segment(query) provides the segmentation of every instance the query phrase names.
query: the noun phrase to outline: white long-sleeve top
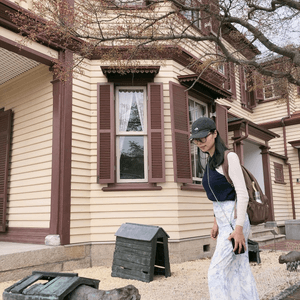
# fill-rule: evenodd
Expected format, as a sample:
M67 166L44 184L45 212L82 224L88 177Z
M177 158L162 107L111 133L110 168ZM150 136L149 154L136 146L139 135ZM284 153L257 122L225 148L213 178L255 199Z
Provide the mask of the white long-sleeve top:
M243 226L245 219L248 204L249 200L248 194L241 166L239 158L237 154L233 152L229 152L227 157L228 159L228 174L230 178L231 179L235 189L237 197L237 216L236 225L238 225ZM216 169L220 174L224 175L223 169L221 165Z

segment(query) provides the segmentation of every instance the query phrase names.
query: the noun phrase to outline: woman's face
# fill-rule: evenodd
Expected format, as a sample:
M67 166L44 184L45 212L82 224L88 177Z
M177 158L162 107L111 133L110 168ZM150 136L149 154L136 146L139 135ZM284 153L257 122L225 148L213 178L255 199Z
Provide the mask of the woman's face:
M213 155L215 151L215 139L217 136L217 131L212 132L214 133L208 135L205 142L203 143L195 141L196 146L199 147L202 152L206 152L209 153L210 156L214 156Z

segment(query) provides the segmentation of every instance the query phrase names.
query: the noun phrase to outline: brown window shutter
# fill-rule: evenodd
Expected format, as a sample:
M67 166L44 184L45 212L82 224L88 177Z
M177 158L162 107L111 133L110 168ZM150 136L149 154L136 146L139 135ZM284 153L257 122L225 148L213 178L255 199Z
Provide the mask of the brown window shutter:
M229 63L225 63L225 75L226 79L224 83L224 88L227 90L231 90L231 81L230 72Z
M163 83L148 83L148 99L149 97L148 106L148 143L149 173L148 180L150 183L161 182L165 182L165 165L164 142L164 119L163 96Z
M257 101L262 101L264 100L263 85L263 77L262 75L257 73L255 76L255 88L254 86L255 97Z
M283 164L278 163L274 162L274 166L275 180L276 183L284 183L284 179Z
M192 183L191 157L189 137L190 136L189 123L189 119L188 115L189 111L188 106L188 94L185 90L186 88L176 83L170 82L169 85L170 93L171 115L172 138L173 144L173 156L174 174L174 178L175 182L188 183Z
M230 89L232 93L234 99L235 97L236 99L236 87L235 70L235 66L233 62L229 62L229 68L230 84Z
M253 75L254 74L249 74L249 80L247 82L247 93L246 91L247 97L247 107L252 108L256 107L257 103L255 94L254 90Z
M102 84L98 84L98 120L97 124L98 130L97 159L98 167L97 165L98 179L98 183L114 183L115 181L114 167L115 163L115 121L114 98L114 85L111 83L106 83Z
M240 86L241 102L242 104L246 105L247 101L247 97L245 87L245 80L246 80L244 71L244 67L240 66L239 68L240 82Z
M226 146L228 146L228 117L227 108L226 108L221 105L217 103L216 104L216 126L219 133Z
M0 232L6 232L6 205L8 200L7 196L8 176L9 157L10 153L11 137L11 130L12 110L2 111L0 113Z

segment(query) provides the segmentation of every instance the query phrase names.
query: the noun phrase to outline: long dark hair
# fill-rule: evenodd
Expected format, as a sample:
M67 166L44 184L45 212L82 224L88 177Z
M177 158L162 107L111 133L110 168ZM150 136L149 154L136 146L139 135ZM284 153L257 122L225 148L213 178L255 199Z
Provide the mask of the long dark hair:
M215 152L213 156L209 158L209 161L208 161L210 169L215 169L224 163L224 152L228 149L223 141L220 136L218 130L217 132L217 136L215 139Z

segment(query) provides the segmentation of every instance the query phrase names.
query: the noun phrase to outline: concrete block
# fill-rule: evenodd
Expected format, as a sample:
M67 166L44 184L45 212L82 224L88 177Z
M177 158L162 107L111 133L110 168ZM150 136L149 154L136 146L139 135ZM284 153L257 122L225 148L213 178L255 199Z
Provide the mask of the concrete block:
M285 224L286 238L288 240L292 239L293 240L300 240L300 220L288 220L284 222L286 223Z
M58 263L56 264L48 264L36 266L28 267L29 268L24 268L9 270L2 272L0 272L0 282L12 281L16 281L28 276L32 274L33 271L43 271L48 272L46 271L53 272L62 272L62 263Z
M64 251L63 255L67 260L76 259L82 259L86 257L87 256L86 249L86 245L77 245L73 246L66 246L64 247Z
M83 269L92 267L91 266L91 258L89 257L85 257L84 259L74 260L63 262L63 271L70 271L78 269Z

